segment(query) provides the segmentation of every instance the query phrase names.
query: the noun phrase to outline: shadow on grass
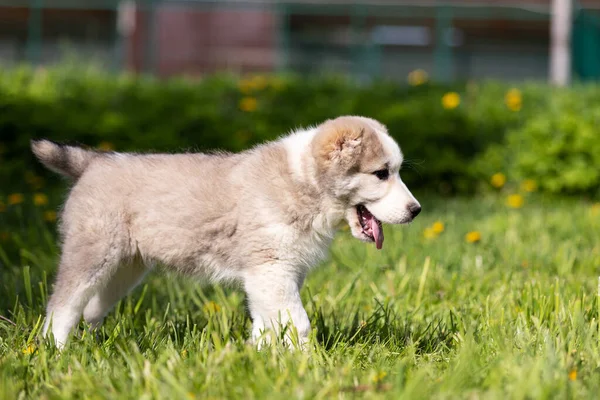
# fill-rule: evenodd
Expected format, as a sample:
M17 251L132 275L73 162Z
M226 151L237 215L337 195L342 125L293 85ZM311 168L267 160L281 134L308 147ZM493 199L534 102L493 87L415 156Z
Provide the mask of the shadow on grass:
M453 335L458 332L456 317L451 311L446 315L432 317L428 320L414 318L414 314L399 316L391 309L390 305L378 302L375 311L365 317L358 311L351 313L349 317L341 317L334 312L325 315L321 309L316 309L314 318L317 331L317 340L328 350L336 347L341 344L347 345L368 344L380 344L400 348L413 345L418 353L432 353L444 349L453 348Z

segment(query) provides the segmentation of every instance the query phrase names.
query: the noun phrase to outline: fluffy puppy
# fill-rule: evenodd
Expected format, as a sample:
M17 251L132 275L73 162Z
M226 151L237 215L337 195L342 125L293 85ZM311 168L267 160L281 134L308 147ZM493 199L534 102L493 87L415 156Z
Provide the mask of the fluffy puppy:
M61 347L82 315L92 325L97 326L114 304L136 286L156 263L186 275L217 281L239 281L246 291L253 324L252 337L257 340L266 328L278 331L289 324L296 330L300 343L306 342L310 331L310 323L300 298L300 290L308 270L323 259L337 229L343 221L347 222L354 237L382 248L384 240L382 223L399 224L411 222L422 209L399 177L403 154L383 125L370 118L346 116L329 120L314 128L297 131L280 139L237 154L155 154L101 153L41 140L32 142L32 150L39 160L50 169L73 179L74 183L62 211L60 231L63 240L61 257L53 293L48 304L44 335L51 328L56 344Z

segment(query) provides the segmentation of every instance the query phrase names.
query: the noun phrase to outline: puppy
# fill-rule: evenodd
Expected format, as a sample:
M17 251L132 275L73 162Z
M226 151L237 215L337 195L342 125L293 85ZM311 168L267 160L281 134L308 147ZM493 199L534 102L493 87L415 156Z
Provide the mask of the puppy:
M60 230L63 242L56 283L47 307L44 335L51 329L57 346L62 347L81 316L93 326L99 325L112 306L140 282L148 271L157 263L188 276L203 277L213 281L238 281L246 291L253 324L251 337L257 341L265 330L272 329L279 334L284 327L293 327L301 344L307 341L311 324L300 298L300 290L309 269L323 259L338 227L346 220L354 237L382 248L384 240L382 223L401 224L411 222L422 209L399 176L403 153L381 123L365 117L345 116L324 122L315 128L297 131L280 139L237 154L159 154L101 153L41 140L32 142L33 153L47 168L75 180L62 212ZM284 338L291 340L287 330Z

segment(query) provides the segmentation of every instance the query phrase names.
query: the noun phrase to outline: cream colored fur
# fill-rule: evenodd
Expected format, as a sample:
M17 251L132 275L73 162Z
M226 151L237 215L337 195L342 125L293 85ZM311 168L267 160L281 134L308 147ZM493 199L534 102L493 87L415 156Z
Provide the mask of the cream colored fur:
M186 275L218 281L240 281L247 294L250 313L253 320L252 338L258 340L266 329L278 332L284 325L295 329L301 344L306 343L311 325L300 298L300 290L308 270L323 259L339 224L346 219L354 236L365 241L373 241L362 231L355 206L362 204L384 223L409 223L421 208L402 182L398 173L403 159L400 150L381 123L362 117L341 117L311 129L299 131L281 139L238 154L157 154L153 155L92 152L43 140L32 142L33 153L48 167L76 180L62 211L60 230L63 239L62 252L54 290L48 304L44 335L51 329L58 347L63 345L82 315L96 327L114 304L140 282L151 267L157 263ZM389 170L389 179L382 181L372 174L383 167Z

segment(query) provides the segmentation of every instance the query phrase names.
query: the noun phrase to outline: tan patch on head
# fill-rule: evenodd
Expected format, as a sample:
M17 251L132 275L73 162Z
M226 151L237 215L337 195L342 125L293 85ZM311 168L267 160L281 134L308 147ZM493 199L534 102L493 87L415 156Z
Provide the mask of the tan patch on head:
M386 131L385 127L377 121L361 117L346 116L327 121L318 127L319 132L315 137L312 144L312 152L317 162L319 169L326 170L333 164L339 165L342 169L347 171L352 170L364 172L381 168L385 162L385 155L383 147L376 130Z

